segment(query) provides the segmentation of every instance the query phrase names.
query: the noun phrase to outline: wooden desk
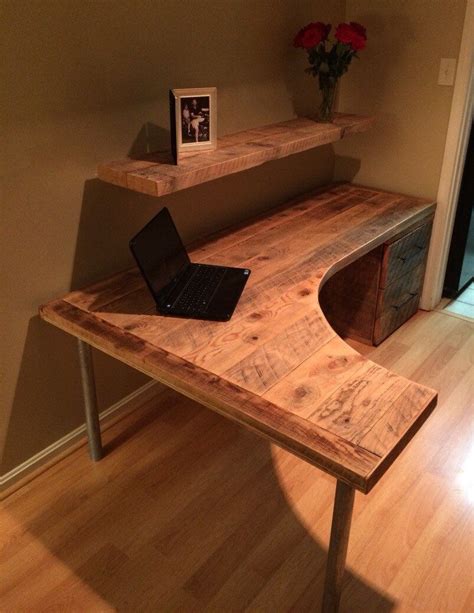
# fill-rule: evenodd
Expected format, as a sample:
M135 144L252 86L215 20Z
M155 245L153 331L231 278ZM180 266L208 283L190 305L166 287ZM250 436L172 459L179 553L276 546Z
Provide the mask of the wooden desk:
M79 339L91 449L100 456L100 441L89 349L91 345L239 423L287 449L337 478L337 485L323 610L337 610L355 489L368 493L429 415L436 403L436 392L390 372L364 358L346 344L327 323L317 299L320 288L333 273L414 224L432 217L435 205L428 201L351 185L331 186L278 208L254 220L209 238L192 250L192 260L251 268L252 274L231 322L223 323L167 318L155 315L154 304L136 268L50 303L40 308L41 317Z

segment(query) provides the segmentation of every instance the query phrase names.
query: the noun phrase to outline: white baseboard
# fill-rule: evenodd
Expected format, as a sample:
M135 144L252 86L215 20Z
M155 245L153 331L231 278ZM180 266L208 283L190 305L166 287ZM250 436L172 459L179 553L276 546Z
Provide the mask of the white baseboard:
M67 434L13 469L3 475L0 475L0 492L8 488L57 456L64 453L86 435L86 426L84 424ZM99 418L101 423L120 411L132 410L131 404L134 404L133 409L141 405L158 392L159 384L155 381L150 381L101 412Z

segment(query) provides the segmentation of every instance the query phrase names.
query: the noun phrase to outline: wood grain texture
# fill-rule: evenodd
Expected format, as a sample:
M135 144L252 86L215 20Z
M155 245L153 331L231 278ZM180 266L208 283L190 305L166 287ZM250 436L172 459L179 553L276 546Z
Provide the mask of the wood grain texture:
M158 386L159 393L102 432L107 456L92 468L85 443L14 493L0 504L0 611L30 611L149 611L287 613L320 611L335 481L314 467L171 390ZM473 538L472 488L469 482L469 459L472 455L472 415L474 392L474 324L440 311L419 313L378 348L353 344L377 363L440 390L439 406L387 475L368 496L356 496L340 608L340 612L389 613L437 612L470 613L473 609ZM387 429L376 433L382 443L391 433Z
M190 397L265 436L355 488L368 492L435 406L436 393L384 370L348 347L329 325L318 302L318 293L325 280L342 267L431 216L435 205L427 201L358 186L336 185L301 198L262 217L219 234L196 246L191 253L191 260L228 265L246 265L253 271L231 322L221 323L158 317L135 270L126 272L41 307L42 318ZM373 430L399 432L398 436L369 436Z
M257 166L269 161L281 158L339 140L349 135L368 130L374 124L374 118L345 114L337 114L334 122L330 124L323 124L308 118L299 118L246 131L219 138L217 150L208 153L188 154L179 160L179 165L174 165L170 153L157 153L147 154L141 159L131 159L104 163L98 166L98 177L107 182L139 192L154 196L161 196L208 181Z
M415 295L421 296L426 261L396 280L385 288L381 288L378 295L376 315L378 317L393 309L397 310L411 297Z
M382 269L382 274L380 282L381 287L386 287L400 277L418 266L425 261L430 240L432 223L428 223L419 227L412 232L390 244L385 250L384 255Z
M384 340L395 330L417 312L420 299L420 294L418 290L404 297L400 297L396 304L389 305L384 309L379 317L375 321L373 337L373 344L378 345Z

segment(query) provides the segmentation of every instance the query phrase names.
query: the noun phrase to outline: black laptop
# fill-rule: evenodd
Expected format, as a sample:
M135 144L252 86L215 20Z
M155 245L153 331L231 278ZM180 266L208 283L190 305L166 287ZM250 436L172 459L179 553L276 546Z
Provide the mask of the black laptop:
M230 320L250 274L250 270L246 269L203 264L191 263L189 257L167 208L163 208L151 221L130 240L130 249L153 296L159 313L165 315L219 321Z

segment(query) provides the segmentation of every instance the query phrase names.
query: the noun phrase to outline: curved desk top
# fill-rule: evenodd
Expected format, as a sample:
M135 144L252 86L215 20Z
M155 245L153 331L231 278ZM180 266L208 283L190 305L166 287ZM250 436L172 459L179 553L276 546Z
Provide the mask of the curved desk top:
M413 436L436 404L436 392L377 366L348 346L327 323L317 299L320 287L330 275L417 222L433 215L435 205L424 200L351 185L336 185L325 188L207 239L191 251L192 261L249 267L253 272L231 321L224 323L161 317L154 314L154 304L136 268L45 305L39 310L44 319L105 352L283 446L355 488L367 493Z

